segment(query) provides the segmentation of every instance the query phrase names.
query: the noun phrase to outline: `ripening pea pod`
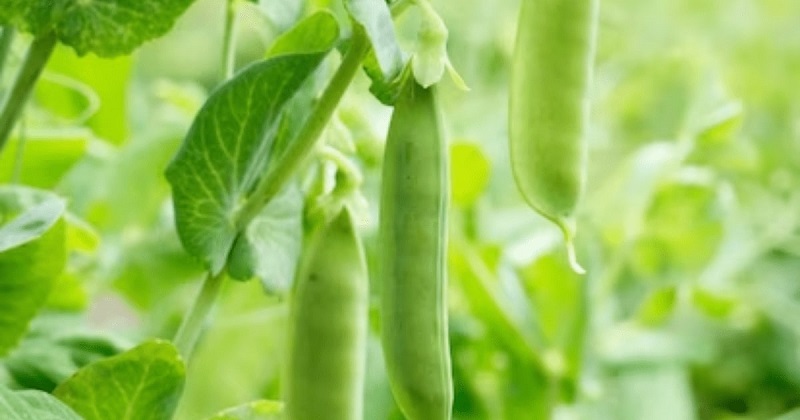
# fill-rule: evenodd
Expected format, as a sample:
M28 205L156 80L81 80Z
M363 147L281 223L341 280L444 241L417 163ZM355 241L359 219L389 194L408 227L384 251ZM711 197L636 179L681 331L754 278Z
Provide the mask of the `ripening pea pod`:
M574 214L585 187L587 148L585 137L589 110L588 92L594 55L599 0L523 0L520 11L511 77L509 112L509 133L512 171L517 185L526 201L539 213L560 227L565 237L573 270L583 272L576 260L572 243L575 232Z
M288 420L361 420L363 416L363 394L368 326L368 278L362 246L354 227L350 210L345 206L332 221L318 228L312 235L302 258L290 304L291 323L284 386L285 415Z
M424 88L410 77L395 105L386 142L380 207L381 319L381 333L386 367L392 392L400 409L408 420L444 420L452 418L453 388L448 336L446 296L446 271L445 267L447 224L448 180L446 143L442 133L433 88Z

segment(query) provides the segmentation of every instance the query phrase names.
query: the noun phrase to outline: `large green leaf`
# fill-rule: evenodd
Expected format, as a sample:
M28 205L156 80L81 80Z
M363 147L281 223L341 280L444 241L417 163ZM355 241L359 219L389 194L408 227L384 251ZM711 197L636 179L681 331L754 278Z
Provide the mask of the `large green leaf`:
M223 268L237 233L235 222L236 212L265 170L282 110L334 45L330 44L314 52L278 56L252 65L213 93L197 116L181 149L167 170L166 175L172 186L178 233L187 251L204 262L213 273L217 273Z
M108 57L128 54L144 42L164 35L173 25L176 20L194 0L12 0L11 4L4 7L0 14L0 23L10 23L37 35L54 29L61 42L74 48L80 56L93 51L97 56Z
M302 219L304 198L302 192L292 184L267 205L262 211L249 225L244 234L238 237L231 252L229 273L234 279L246 280L255 277L259 279L267 292L271 294L282 294L288 291L292 283L301 250L303 229Z
M167 420L171 419L183 388L185 377L185 366L176 348L169 342L161 340L151 340L124 353L89 364L56 388L52 393L72 408L87 420Z
M283 404L279 402L267 400L260 400L227 409L209 418L208 420L278 420L282 419Z
M82 420L75 412L52 396L44 392L34 390L14 391L0 385L0 418L7 420Z
M55 279L64 268L66 256L64 224L62 218L65 207L64 201L51 193L20 187L2 187L0 191L0 223L6 222L0 229L0 293L0 356L13 347L24 333L28 324L45 302Z

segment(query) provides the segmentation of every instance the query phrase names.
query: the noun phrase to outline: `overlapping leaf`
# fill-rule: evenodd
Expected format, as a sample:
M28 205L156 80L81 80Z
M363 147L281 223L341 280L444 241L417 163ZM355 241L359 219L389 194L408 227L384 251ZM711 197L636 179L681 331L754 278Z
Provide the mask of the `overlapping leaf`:
M185 366L176 349L171 343L161 340L151 340L124 353L89 364L56 388L52 393L72 408L87 420L129 419L144 420L170 420L178 402L185 381Z
M237 210L266 169L272 144L279 125L281 111L323 59L338 37L321 34L317 39L329 39L328 45L316 45L315 51L281 55L252 65L212 94L198 114L180 151L168 168L166 175L172 186L178 232L187 251L204 262L215 274L223 268L237 234L235 219ZM338 27L331 28L338 33Z
M14 391L0 385L0 418L7 420L82 420L75 412L52 396L44 392L34 390Z
M233 278L245 280L255 277L259 279L267 292L271 294L282 294L288 291L295 275L295 271L300 254L303 230L302 221L302 214L304 199L302 192L292 184L267 205L251 223L243 234L239 236L231 252L229 273Z

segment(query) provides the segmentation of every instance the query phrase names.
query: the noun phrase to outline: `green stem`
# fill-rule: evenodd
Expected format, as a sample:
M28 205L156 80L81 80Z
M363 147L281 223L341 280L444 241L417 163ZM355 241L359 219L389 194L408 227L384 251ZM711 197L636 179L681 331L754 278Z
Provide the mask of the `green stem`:
M26 139L26 127L24 119L21 119L19 127L19 135L17 143L16 151L14 159L14 165L11 180L11 184L17 184L21 181L21 177L23 165L24 154Z
M236 50L235 46L236 42L235 37L235 26L236 16L237 0L228 0L226 7L224 27L223 40L222 61L223 65L222 70L222 80L226 81L233 76L235 69L235 62Z
M0 34L0 82L2 82L3 74L13 41L15 33L15 30L10 26L6 26L2 28L2 34Z
M31 91L45 66L56 44L56 34L51 32L36 38L30 46L10 93L0 112L0 152L7 141L24 105L27 101Z
M333 114L342 97L359 69L364 58L369 49L369 43L362 31L354 31L350 48L344 57L341 64L329 83L300 132L277 161L274 169L270 170L257 186L254 192L237 215L236 224L240 231L245 229L253 219L261 210L281 189L296 171L303 161L310 153Z
M184 360L188 362L192 354L201 331L219 295L225 275L223 271L215 276L209 273L204 281L200 291L189 313L184 319L173 340Z

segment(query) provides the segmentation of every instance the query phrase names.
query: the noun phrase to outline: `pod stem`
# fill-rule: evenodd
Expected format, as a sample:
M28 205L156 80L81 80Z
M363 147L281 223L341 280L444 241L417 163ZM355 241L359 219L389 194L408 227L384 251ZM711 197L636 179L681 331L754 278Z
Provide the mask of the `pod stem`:
M582 275L586 274L586 270L582 267L578 261L574 244L574 239L576 228L574 219L556 219L554 221L561 230L563 234L569 264L572 270L577 274Z
M0 151L2 151L21 112L34 86L53 51L57 41L55 33L50 32L34 39L29 48L11 91L3 105L0 114Z

